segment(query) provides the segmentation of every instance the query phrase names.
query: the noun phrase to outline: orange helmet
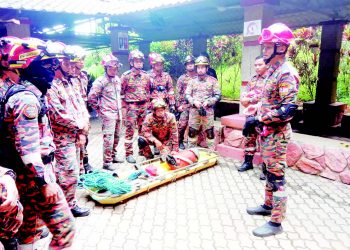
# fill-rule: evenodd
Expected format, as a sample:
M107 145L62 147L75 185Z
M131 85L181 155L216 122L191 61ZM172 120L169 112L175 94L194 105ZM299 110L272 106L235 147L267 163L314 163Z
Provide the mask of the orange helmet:
M154 110L158 108L166 108L167 106L167 105L164 100L159 98L160 99L154 99L151 104L153 109Z
M153 64L153 65L157 63L164 63L165 61L164 57L160 54L156 54L153 59L151 64Z
M135 59L139 59L144 60L144 54L140 51L136 49L134 50L132 50L129 55L129 59L128 57L129 62L133 61Z
M117 57L116 58L113 54L109 54L105 56L104 56L101 62L101 64L105 67L111 66L115 66L119 67L119 61Z

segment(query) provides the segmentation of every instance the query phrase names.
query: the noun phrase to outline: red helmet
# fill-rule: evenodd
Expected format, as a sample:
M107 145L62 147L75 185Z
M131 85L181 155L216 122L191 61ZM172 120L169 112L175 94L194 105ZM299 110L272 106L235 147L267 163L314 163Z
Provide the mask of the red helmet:
M282 23L276 23L271 25L267 28L263 29L260 36L258 40L260 44L265 43L280 43L284 44L289 45L290 43L294 38L293 32L292 31L289 27Z
M117 57L116 58L113 54L109 54L105 56L104 56L101 62L101 63L104 67L113 66L117 66L118 68L119 64L119 61Z
M136 49L134 50L132 50L129 55L129 59L128 57L129 62L133 61L135 59L139 59L144 60L144 54L140 51Z
M9 55L9 67L12 68L19 68L24 69L28 67L34 60L38 60L43 53L43 50L36 48L31 48L26 46L20 45L15 45L12 49Z
M8 57L12 48L13 48L15 44L21 44L21 40L19 38L11 36L8 36L0 38L0 59L2 66L7 67L8 61Z

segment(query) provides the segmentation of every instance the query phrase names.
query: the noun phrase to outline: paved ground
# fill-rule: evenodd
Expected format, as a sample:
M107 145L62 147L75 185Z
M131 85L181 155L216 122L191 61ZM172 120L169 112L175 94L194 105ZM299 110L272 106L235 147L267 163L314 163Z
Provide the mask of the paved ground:
M246 207L260 204L263 200L263 189L264 183L258 179L259 169L240 174L235 168L242 163L221 157L219 165L165 186L116 206L102 206L89 199L83 191L79 191L79 203L92 208L92 213L89 217L77 219L77 226L78 230L73 249L93 249L110 250L125 249L129 250L136 249L258 249L350 249L350 186L288 169L286 172L287 176L289 197L288 204L287 218L283 225L286 233L276 236L263 239L255 237L250 232L256 227L264 224L269 217L251 216L246 213ZM95 121L90 139L89 150L92 164L102 167L102 138L100 131L99 123Z

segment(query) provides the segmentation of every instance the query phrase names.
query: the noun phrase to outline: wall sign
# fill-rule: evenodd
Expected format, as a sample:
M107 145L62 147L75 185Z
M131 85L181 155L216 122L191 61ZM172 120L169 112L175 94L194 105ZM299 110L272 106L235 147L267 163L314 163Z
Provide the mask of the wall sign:
M244 34L243 32L244 37L259 36L261 33L261 20L254 20L252 21L244 22Z

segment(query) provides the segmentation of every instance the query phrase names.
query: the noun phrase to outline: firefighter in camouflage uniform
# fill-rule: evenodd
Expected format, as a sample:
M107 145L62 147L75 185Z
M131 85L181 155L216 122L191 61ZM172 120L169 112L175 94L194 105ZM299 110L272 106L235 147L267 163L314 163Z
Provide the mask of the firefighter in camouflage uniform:
M140 155L142 155L149 159L153 158L153 155L149 145L155 146L159 151L162 157L168 154L172 154L179 151L178 142L178 132L175 115L166 111L167 105L163 99L154 99L151 104L151 108L153 109L153 112L147 115L142 126L141 136L139 136L138 143L140 151Z
M86 109L85 105L77 95L75 91L71 76L72 72L72 66L70 62L70 55L66 54L66 45L62 43L56 42L57 49L65 55L60 58L60 62L55 72L55 76L51 87L48 91L48 101L50 108L48 113L52 128L54 138L54 142L57 148L55 153L55 157L57 162L55 169L58 183L61 187L64 193L72 212L75 217L80 217L89 215L89 209L77 205L76 192L80 170L80 151L81 147L85 142L89 127L89 120L83 115L82 108Z
M249 135L258 127L262 127L260 135L261 139L261 153L267 168L267 177L265 189L265 201L263 205L247 209L248 214L263 215L271 215L270 221L252 231L254 235L260 237L265 237L281 233L283 230L281 224L285 216L286 210L287 196L285 186L286 149L291 137L292 130L289 122L295 113L297 108L296 102L298 90L299 77L295 69L290 63L286 61L286 54L290 43L294 37L292 31L285 25L281 23L276 23L263 30L259 40L262 45L263 51L263 57L268 67L267 76L264 82L264 88L261 100L261 106L258 110L257 115L247 118L243 131L244 135Z
M117 75L119 67L119 62L117 58L111 54L104 57L102 61L105 70L105 74L96 79L93 84L89 94L89 103L98 113L102 121L103 145L103 168L112 171L116 169L113 163L124 162L117 158L117 147L119 142L121 117L122 116L121 109L121 99L120 95L121 85L120 79Z
M258 56L255 60L254 66L255 68L256 74L248 83L245 87L245 90L241 96L241 103L245 109L243 113L248 117L256 115L257 109L260 101L264 86L264 80L266 76L265 74L267 70L267 68L262 56ZM257 143L259 139L258 132L256 132L244 137L244 162L237 171L243 172L248 170L253 169L253 158L255 153L257 149ZM265 164L262 164L262 172L260 176L261 181L266 179L265 174L266 170Z
M178 88L177 95L176 107L178 118L178 122L179 144L179 149L185 149L184 141L184 137L185 131L188 125L189 114L189 110L190 106L188 102L185 97L185 92L187 87L190 80L194 80L197 76L195 69L195 59L192 55L188 55L185 59L184 64L186 69L186 73L180 76L177 82L177 90Z
M75 225L74 218L69 208L61 188L56 184L54 155L55 149L52 133L46 113L47 107L46 93L54 77L54 68L59 64L57 58L53 58L44 48L46 44L38 39L26 39L23 43L14 45L9 55L9 67L17 70L20 76L20 83L12 85L7 91L9 98L5 105L5 113L4 123L6 134L5 140L8 146L9 153L7 158L17 175L17 186L22 204L24 208L23 214L25 219L17 234L21 249L33 249L35 241L39 239L41 232L37 230L41 220L46 224L53 236L50 245L50 249L60 249L69 248L72 244L75 232Z
M151 83L149 75L141 69L143 68L144 57L143 53L138 50L132 50L129 55L129 62L132 69L127 71L121 76L121 90L122 106L126 109L125 126L126 127L125 140L126 160L130 163L137 163L133 156L133 141L134 131L137 127L140 135L142 126L146 113L147 109L149 105L149 100L151 92Z
M203 56L199 56L195 62L196 70L198 77L194 79L189 81L186 91L185 90L187 100L190 105L189 116L189 147L196 147L198 144L198 135L201 128L206 134L206 139L208 148L214 150L214 110L213 106L219 101L221 97L221 93L219 85L217 80L212 77L207 75L207 71L209 66L209 63L207 58Z

